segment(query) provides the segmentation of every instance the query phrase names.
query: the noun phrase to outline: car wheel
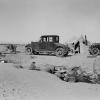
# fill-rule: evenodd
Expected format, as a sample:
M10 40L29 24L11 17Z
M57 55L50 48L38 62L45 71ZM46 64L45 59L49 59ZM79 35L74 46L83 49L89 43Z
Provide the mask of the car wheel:
M32 54L32 48L30 47L26 47L26 53L28 54Z
M98 48L94 48L91 50L91 54L95 56L99 55L100 52Z
M64 55L64 49L60 47L61 48L57 48L55 52L55 55L59 57L65 56Z

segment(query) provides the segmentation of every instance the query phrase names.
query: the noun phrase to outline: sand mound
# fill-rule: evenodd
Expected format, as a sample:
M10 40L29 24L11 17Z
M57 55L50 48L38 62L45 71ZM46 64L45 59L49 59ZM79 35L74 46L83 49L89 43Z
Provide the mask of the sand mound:
M60 80L55 76L46 72L37 71L31 70L21 69L17 69L13 67L13 64L0 64L0 100L67 100L65 99L70 100L96 100L94 99L99 100L100 98L100 85L95 84L95 85L88 84L84 83L80 83L74 84L76 83L70 83L64 82Z

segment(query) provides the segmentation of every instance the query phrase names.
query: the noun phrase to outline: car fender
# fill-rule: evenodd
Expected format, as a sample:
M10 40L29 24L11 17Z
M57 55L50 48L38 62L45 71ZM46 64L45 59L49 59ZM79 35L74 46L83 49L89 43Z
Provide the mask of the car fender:
M55 48L56 50L59 46L60 47L65 49L65 51L68 51L66 52L70 51L70 47L69 49L68 45L66 45L59 43L54 43L56 44L56 48Z

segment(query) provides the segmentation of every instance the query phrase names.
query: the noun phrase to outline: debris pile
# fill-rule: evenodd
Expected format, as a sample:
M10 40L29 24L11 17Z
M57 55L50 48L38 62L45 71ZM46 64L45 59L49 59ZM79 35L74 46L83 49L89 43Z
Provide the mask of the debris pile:
M97 84L95 83L100 84L100 74L94 73L95 72L89 73L87 72L79 66L77 66L79 67L75 66L71 68L67 68L63 66L56 66L52 69L49 70L51 71L47 71L50 73L55 75L61 79L62 80L68 82L82 82L95 84Z

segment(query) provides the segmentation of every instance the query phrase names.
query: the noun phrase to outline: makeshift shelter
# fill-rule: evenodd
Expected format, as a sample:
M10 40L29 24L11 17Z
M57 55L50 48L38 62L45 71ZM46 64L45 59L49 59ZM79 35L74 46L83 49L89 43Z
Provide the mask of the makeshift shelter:
M77 53L75 52L80 53L82 54L87 52L88 54L88 46L90 43L87 39L86 34L85 36L81 35L79 38L75 37L74 36L71 40L70 39L68 44L69 46L69 47L73 49L74 53Z

